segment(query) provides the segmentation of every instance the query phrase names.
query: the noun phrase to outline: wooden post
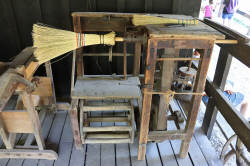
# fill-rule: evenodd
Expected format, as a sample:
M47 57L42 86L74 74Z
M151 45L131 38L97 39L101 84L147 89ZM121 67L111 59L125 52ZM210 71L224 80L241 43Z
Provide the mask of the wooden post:
M173 61L164 61L162 62L161 77L161 91L164 91L171 90L171 86L173 79L173 75L175 68L175 62ZM158 112L156 113L157 117L157 123L156 121L157 127L156 125L156 130L166 130L167 128L167 120L165 115L167 114L166 111L168 112L169 109L166 104L168 104L164 101L166 101L164 95L160 95L159 108ZM164 52L165 55L162 57L169 57L178 56L179 52L178 52L179 50L172 48L166 48Z
M76 149L80 149L84 148L82 146L82 142L80 136L79 124L78 117L78 100L76 99L72 99L71 104L71 109L69 110L71 123L73 135L76 148Z
M149 126L150 114L151 108L152 94L146 93L148 94L144 94L143 101L143 107L141 116L141 120L139 138L138 156L138 160L145 160L146 147L148 134ZM148 42L147 54L146 61L145 81L145 87L144 92L149 92L153 90L154 78L155 68L157 53L157 43L156 41L152 41L152 39L149 39Z
M76 50L76 54L77 66L76 64L77 70L77 76L82 77L83 77L84 71L83 60L82 56L82 52L83 48L82 47L77 49ZM80 16L73 16L73 22L74 32L82 33L80 18Z
M127 44L125 41L123 44L123 54L124 52L123 61L123 68L124 78L127 79L127 54L126 56L127 52Z
M187 136L182 142L180 150L180 157L183 158L187 156L190 142L191 141L194 130L199 109L201 100L202 99L202 95L194 95L192 99L192 104L193 102L192 108L188 113L188 117L185 129L185 131L187 134ZM197 75L194 88L194 92L197 93L203 93L204 87L205 87L206 79L207 74L210 61L214 43L214 41L210 41L209 48L207 49L202 50L201 54L200 52L201 57L201 61L200 61L197 73Z
M217 64L213 81L213 83L219 87L220 89L224 90L224 89L229 71L231 64L232 60L232 56L222 47L220 51L220 52ZM207 105L206 110L203 121L202 126L203 131L204 131L208 138L210 138L214 124L215 124L218 111L216 107L215 106L215 102L213 98L209 98L208 104Z
M56 108L56 97L54 84L53 77L52 69L50 61L49 61L45 63L45 67L47 76L50 77L52 89L52 96L53 94L52 99L54 101L52 101L54 105L54 108Z
M133 74L134 76L138 76L140 73L140 67L141 53L141 44L140 42L136 42L135 45L135 52L134 59L133 70Z

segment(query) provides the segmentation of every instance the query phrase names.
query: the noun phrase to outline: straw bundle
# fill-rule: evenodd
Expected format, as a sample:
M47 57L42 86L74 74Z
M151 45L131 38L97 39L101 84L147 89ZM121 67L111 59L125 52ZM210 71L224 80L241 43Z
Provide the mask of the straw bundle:
M194 25L198 24L198 20L194 19L187 19L171 18L167 18L154 16L142 15L134 15L132 21L133 25L138 26L152 24L183 24Z
M39 64L41 64L61 55L68 52L80 47L99 44L114 45L115 43L115 33L113 32L109 33L105 35L89 34L82 34L64 30L61 30L49 27L44 25L38 24L34 24L33 26L33 30L32 34L33 38L33 47L35 47L34 55L37 60Z

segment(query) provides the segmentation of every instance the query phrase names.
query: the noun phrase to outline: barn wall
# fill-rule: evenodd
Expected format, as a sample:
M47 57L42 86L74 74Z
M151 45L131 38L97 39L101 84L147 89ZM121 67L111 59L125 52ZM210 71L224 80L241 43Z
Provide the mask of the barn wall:
M69 30L73 30L72 25L71 12L80 11L89 11L122 12L145 13L143 12L152 13L164 13L168 14L171 13L186 14L198 16L197 12L200 6L200 0L193 0L191 4L184 0L0 0L0 46L1 50L0 57L0 61L9 61L12 57L16 55L24 48L32 45L32 39L31 35L32 25L35 23L40 22L51 25L55 27ZM56 90L57 97L64 97L69 95L70 86L71 64L71 56L68 56L60 61L52 64L53 71ZM116 66L112 66L113 70L117 70L118 73L122 71L120 67L123 61L115 60ZM45 73L42 65L38 70L38 74ZM132 64L130 58L128 61L128 68L131 68ZM130 50L134 50L132 45ZM92 65L86 64L87 67ZM192 9L190 9L190 5L192 5ZM188 8L184 7L188 5Z

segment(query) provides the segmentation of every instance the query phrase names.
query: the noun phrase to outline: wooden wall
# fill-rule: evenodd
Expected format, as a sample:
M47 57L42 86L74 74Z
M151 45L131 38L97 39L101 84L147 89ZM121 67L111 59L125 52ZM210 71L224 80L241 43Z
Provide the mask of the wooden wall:
M0 0L0 46L1 50L0 55L0 61L8 61L25 47L32 45L32 39L31 35L32 25L35 23L40 22L64 29L72 30L72 25L71 12L80 11L95 11L118 12L130 12L141 13L145 12L152 13L173 13L173 0ZM64 97L69 95L71 67L71 56L69 56L60 61L52 64L52 65L57 96ZM45 72L40 66L40 73L40 74ZM186 3L183 0L182 3ZM189 14L191 15L195 12ZM201 0L194 0L199 1Z

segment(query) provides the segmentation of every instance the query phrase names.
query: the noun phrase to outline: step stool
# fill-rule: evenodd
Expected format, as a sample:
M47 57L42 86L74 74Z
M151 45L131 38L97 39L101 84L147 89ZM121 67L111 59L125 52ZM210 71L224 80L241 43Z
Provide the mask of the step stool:
M104 77L106 78L94 77L94 78L85 76L85 78L78 78L76 82L73 90L71 95L71 99L79 101L79 107L76 109L80 110L79 119L79 133L75 134L76 136L80 135L80 139L78 136L82 144L107 143L133 143L134 137L135 127L134 108L133 104L135 100L140 106L141 92L139 86L140 82L138 77L128 77L127 79L119 78L113 78L112 76ZM99 123L106 123L110 122L114 123L110 125L101 126L93 125ZM76 118L75 118L72 123L73 124ZM116 123L121 123L122 125L118 124ZM117 124L114 126L113 124Z
M117 102L107 101L103 102L101 101L93 102L89 101L80 100L80 131L82 143L86 144L103 143L133 143L134 139L134 132L135 128L134 119L134 109L131 101L125 102ZM99 126L90 125L96 122L101 122L106 124L105 126L97 125ZM112 125L115 123L119 123L119 125ZM111 122L108 126L107 122Z

